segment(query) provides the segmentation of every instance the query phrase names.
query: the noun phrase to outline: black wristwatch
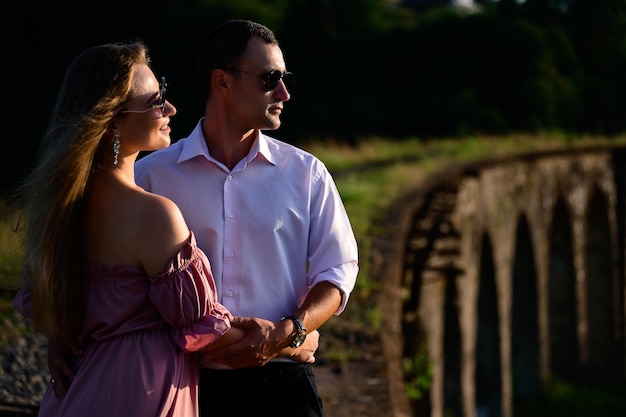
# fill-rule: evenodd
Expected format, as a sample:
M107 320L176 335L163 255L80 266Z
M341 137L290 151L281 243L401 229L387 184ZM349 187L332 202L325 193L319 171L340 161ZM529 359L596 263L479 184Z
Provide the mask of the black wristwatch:
M307 334L306 328L304 326L300 318L294 315L295 316L287 316L280 319L282 320L290 319L293 321L295 328L294 338L292 342L288 347L296 348L300 347L304 342L306 338Z

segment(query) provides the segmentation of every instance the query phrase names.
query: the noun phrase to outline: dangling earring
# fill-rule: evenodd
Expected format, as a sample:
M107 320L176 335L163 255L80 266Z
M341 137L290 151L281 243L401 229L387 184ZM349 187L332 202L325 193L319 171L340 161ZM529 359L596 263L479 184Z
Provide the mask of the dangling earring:
M114 141L113 146L114 158L114 162L113 162L116 167L118 163L118 159L120 148L120 143L119 134L120 133L116 132Z

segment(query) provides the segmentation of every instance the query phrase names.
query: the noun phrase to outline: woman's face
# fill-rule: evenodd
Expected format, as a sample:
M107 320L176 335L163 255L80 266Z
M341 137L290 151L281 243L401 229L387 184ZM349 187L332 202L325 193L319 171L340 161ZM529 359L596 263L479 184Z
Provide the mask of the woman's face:
M176 108L165 99L165 86L161 85L155 76L151 68L143 64L137 67L133 76L131 98L124 108L116 118L116 123L119 135L120 145L120 156L130 155L142 151L152 151L169 146L171 142L169 122L171 117L176 114Z

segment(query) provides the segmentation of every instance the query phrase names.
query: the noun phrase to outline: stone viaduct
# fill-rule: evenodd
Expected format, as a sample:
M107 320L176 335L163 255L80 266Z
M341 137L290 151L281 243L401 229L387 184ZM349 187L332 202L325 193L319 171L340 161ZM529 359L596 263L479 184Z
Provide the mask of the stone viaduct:
M539 396L551 381L604 386L624 381L626 304L625 299L626 148L613 147L541 153L459 167L431 179L428 184L403 196L386 222L387 233L374 244L373 275L385 277L380 301L383 347L387 357L390 392L395 417L423 416L512 417L515 404Z

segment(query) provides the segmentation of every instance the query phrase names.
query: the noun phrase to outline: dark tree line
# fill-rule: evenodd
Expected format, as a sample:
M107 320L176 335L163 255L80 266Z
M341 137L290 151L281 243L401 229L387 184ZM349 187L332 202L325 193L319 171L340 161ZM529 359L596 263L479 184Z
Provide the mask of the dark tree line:
M248 18L265 23L278 34L289 69L297 75L297 82L283 116L283 126L273 134L294 144L305 139L331 139L353 141L370 136L398 139L410 136L428 138L488 133L559 131L574 135L585 133L611 135L625 132L626 100L626 0L482 0L480 13L466 13L445 6L408 8L409 2L378 0L209 0L163 1L42 0L23 1L5 9L4 26L18 27L5 34L4 68L10 73L5 80L5 107L10 108L1 166L4 171L2 191L9 190L30 168L64 70L70 59L83 49L96 43L142 39L149 45L157 73L168 76L168 95L180 111L172 122L174 139L187 135L203 112L203 103L196 85L196 54L205 30L226 18Z

